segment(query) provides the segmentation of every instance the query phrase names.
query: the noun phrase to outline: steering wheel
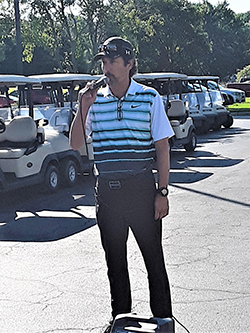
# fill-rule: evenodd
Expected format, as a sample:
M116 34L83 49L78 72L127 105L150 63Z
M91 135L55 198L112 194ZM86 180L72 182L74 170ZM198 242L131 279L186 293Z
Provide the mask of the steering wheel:
M6 126L3 118L0 117L0 133L2 133L6 130Z
M39 127L39 124L41 126L45 126L49 124L49 120L48 119L40 118L41 119L36 119L35 122L37 127Z

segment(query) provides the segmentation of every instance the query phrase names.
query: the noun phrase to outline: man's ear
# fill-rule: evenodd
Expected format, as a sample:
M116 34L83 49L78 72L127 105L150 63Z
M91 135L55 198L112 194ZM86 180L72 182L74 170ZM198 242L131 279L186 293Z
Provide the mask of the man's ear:
M134 64L134 59L129 59L131 60L128 60L127 66L129 66L129 70L131 70L133 68Z

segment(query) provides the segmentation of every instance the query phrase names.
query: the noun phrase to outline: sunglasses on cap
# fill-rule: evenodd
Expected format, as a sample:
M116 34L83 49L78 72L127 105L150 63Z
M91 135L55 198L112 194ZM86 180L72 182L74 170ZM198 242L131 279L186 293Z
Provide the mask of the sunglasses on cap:
M110 44L104 45L103 44L99 46L98 51L99 52L103 52L108 55L111 55L115 53L118 55L124 56L130 56L132 54L132 50L127 48L123 46L118 46L114 44Z

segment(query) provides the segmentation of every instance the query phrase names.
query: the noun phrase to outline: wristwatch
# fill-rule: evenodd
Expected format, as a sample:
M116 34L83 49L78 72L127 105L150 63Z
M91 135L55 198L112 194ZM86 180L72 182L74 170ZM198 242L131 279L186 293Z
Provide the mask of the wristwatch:
M157 193L164 197L166 197L168 194L169 193L168 188L164 187L160 187L162 188L157 189Z

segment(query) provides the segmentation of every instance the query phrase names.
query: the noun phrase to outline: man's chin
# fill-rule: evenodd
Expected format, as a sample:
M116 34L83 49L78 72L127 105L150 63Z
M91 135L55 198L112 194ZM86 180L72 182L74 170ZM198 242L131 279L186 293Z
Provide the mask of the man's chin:
M118 83L117 79L113 77L109 77L109 86L116 86Z

